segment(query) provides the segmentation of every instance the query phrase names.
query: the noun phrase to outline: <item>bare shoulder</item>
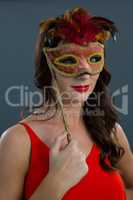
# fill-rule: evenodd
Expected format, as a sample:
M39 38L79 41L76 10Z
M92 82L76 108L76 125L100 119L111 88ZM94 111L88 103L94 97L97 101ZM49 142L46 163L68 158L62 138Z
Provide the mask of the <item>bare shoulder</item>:
M22 126L17 124L11 127L4 131L0 138L0 189L0 199L7 200L5 199L15 200L22 199L21 197L23 194L23 189L25 177L28 169L29 164L30 148L30 141Z
M25 163L25 169L28 164L28 161L30 149L30 139L26 133L25 129L19 124L17 124L10 127L2 133L1 137L0 138L0 153L1 159L5 157L4 156L10 160L13 158L10 156L16 156L16 159L20 160L21 158L21 165L23 160L23 166Z
M120 170L121 176L122 176L126 186L126 188L133 188L133 169L132 171L133 167L133 155L128 139L124 130L120 124L116 124L116 135L118 139L119 144L123 147L125 152L124 154L117 164L117 168Z
M115 131L116 135L116 136L120 145L126 150L124 151L131 151L131 148L129 143L128 138L125 131L119 123L116 123L115 128L116 126L116 133Z
M125 131L120 124L117 123L116 126L116 136L118 140L118 143L123 147L125 152L122 158L119 160L118 165L119 168L122 169L126 168L129 163L132 163L133 166L133 155L132 150L130 144L128 140L128 136L127 138L126 133Z
M24 145L24 146L28 145L30 141L28 135L27 136L25 129L19 124L15 124L17 125L14 125L5 130L2 134L0 138L0 144L2 145L4 144L5 146L8 142L8 145L12 144L10 145L16 144L17 146L20 145Z

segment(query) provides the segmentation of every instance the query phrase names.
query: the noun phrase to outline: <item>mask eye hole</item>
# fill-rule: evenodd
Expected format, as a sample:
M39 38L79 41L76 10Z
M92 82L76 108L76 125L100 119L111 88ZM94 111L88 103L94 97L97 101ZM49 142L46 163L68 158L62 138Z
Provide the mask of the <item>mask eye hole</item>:
M89 60L91 63L97 63L101 61L102 60L102 56L100 55L94 55L90 57Z
M56 59L55 59L54 63L56 64L65 65L63 66L73 65L71 66L76 65L78 64L78 61L76 57L72 55L65 55L60 57Z

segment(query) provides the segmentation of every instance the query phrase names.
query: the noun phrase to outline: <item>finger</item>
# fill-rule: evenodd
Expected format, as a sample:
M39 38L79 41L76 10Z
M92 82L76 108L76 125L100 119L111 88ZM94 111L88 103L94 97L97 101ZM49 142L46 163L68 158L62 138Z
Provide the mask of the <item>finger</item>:
M67 144L65 149L64 150L68 152L73 152L71 151L77 150L77 146L78 144L76 140L75 139L71 139L71 141Z
M60 135L55 139L55 143L54 143L52 148L52 152L56 154L57 153L59 152L62 145L63 141L66 137L66 134L62 134Z

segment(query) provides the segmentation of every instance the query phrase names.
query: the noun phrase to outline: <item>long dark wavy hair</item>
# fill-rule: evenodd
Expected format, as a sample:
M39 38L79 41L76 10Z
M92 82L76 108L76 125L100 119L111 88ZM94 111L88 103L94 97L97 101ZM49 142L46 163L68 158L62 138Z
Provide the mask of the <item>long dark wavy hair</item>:
M103 69L100 74L93 92L84 103L83 108L84 113L83 114L83 120L86 127L90 135L93 140L101 149L100 154L100 164L103 169L107 171L111 171L116 169L116 165L119 159L123 156L124 152L124 148L119 145L116 134L116 123L119 123L119 119L117 114L112 104L111 98L109 94L108 87L111 79L111 75L106 65ZM60 41L59 37L54 38L49 42L46 38L46 32L39 32L37 39L35 55L35 70L34 79L36 87L40 89L43 93L45 87L46 87L45 94L45 102L43 103L49 102L56 101L56 96L54 92L49 86L52 86L52 77L44 54L41 49L45 46L56 47ZM100 94L100 105L97 103L98 99L92 98L94 94L97 96ZM49 26L49 29L54 27L55 23L51 22ZM107 162L106 158L109 158L109 163ZM92 105L94 106L89 106Z

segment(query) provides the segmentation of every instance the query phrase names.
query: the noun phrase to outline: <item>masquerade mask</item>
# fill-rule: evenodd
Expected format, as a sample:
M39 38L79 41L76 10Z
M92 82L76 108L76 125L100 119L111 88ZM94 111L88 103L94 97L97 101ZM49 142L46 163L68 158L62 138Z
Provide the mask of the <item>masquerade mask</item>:
M87 66L88 64L88 69L86 66L86 72L91 75L95 75L100 73L102 71L104 64L104 46L98 42L93 42L86 46L77 45L73 43L67 44L63 44L55 48L43 48L49 67L53 69L62 75L69 77L74 77L78 75L79 74L82 67L84 68L83 58L84 59L85 59Z

